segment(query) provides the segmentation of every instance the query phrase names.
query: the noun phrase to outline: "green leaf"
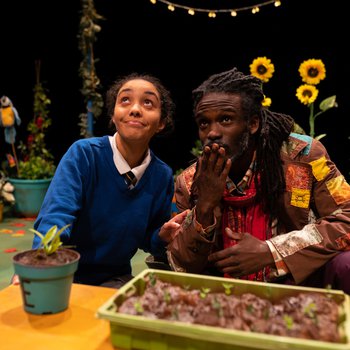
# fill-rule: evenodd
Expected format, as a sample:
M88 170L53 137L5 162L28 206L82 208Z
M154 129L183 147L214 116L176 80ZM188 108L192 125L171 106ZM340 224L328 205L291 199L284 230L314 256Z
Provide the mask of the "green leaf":
M295 122L294 121L292 132L299 134L303 134L305 135L306 133L302 127L298 124Z
M142 314L144 311L144 309L143 308L140 300L138 300L134 303L134 307L136 311L138 314Z
M283 315L283 319L288 330L291 330L293 328L294 324L293 318L288 315Z
M72 224L68 224L64 226L57 232L57 233L59 237L61 233Z
M336 94L325 99L320 103L319 107L322 112L326 111L331 108L338 107L338 105L336 101Z
M59 247L63 245L63 244L60 240L58 236L57 236L53 242L48 246L48 254L51 254L58 250Z
M46 246L53 240L57 233L57 225L54 225L49 229L45 235L43 240L42 241L42 245L43 243L45 247Z
M45 235L42 234L38 231L34 229L30 228L29 230L38 235L41 239L40 247L42 247L44 251L47 255L49 255L57 251L63 244L61 240L60 235L66 228L70 226L70 224L67 224L59 230L58 231L57 225L52 226L46 233Z
M31 228L29 230L31 231L40 237L42 241L44 239L44 235L43 235L38 231L35 230Z
M211 289L209 288L202 287L200 293L200 297L204 299L204 297L205 299L208 293L209 293Z
M195 157L199 157L202 153L202 144L200 140L196 140L195 142L195 146L191 149L191 154L195 156Z
M228 295L229 295L233 292L230 290L235 287L232 284L228 283L224 283L222 284L225 290L225 294Z
M322 138L326 136L326 134L321 134L315 137L316 140L320 140Z

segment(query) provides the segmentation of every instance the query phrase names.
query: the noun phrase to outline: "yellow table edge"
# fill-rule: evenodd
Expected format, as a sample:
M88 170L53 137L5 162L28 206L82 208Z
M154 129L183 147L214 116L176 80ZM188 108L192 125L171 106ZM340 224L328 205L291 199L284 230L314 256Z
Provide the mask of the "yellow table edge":
M115 350L110 340L110 326L108 321L97 318L96 313L97 309L115 294L118 293L116 289L78 284L73 284L71 292L69 306L67 310L53 315L36 315L25 312L23 308L20 286L16 285L11 285L5 288L0 291L0 329L1 349L4 350L59 350L63 349L72 350Z

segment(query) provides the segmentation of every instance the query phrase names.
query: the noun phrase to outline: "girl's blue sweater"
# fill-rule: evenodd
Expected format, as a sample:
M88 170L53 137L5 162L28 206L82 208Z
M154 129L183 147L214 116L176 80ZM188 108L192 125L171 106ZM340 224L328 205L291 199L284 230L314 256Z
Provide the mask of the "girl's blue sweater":
M130 190L116 168L113 159L113 155L108 136L104 136L78 140L73 143L61 160L45 197L39 214L34 224L34 228L40 232L45 233L52 225L56 225L60 228L67 224L73 224L61 235L64 245L73 245L81 255L78 270L75 274L75 281L88 284L99 284L114 276L131 274L130 260L139 248L154 255L161 255L165 249L165 244L158 236L159 230L163 223L169 220L171 216L171 209L174 187L172 169L151 152L151 162L136 187ZM38 248L40 240L36 235L33 241L33 248Z

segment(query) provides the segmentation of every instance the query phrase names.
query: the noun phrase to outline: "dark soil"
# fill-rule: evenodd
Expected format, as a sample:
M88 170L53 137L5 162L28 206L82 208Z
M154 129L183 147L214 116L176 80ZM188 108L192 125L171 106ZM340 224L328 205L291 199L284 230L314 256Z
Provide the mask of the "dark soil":
M70 249L59 249L54 253L47 255L41 250L30 250L17 254L14 258L14 260L22 264L36 266L52 266L63 265L71 262L75 260L79 257L78 253Z
M344 342L338 328L341 318L339 311L339 307L335 300L322 293L300 293L294 296L286 297L274 304L268 300L257 296L251 293L245 293L241 295L227 295L223 293L206 293L197 289L189 290L157 279L155 283L148 282L145 290L142 296L135 295L128 298L118 307L118 312L133 315L140 315L153 319L160 319L185 322L191 324L196 324L277 335L339 343Z

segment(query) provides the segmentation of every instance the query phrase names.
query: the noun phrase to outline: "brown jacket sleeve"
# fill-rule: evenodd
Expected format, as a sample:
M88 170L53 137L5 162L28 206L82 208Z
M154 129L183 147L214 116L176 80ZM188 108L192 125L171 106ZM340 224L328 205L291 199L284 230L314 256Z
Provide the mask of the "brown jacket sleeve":
M278 235L270 240L281 255L296 282L299 283L341 251L350 250L350 186L332 161L321 142L313 140L309 144L309 151L300 152L295 156L292 152L288 157L284 156L286 179L286 191L279 220L281 224L285 226L287 233Z
M168 244L168 260L173 270L178 271L197 273L200 273L204 271L208 264L207 258L212 250L216 238L215 229L215 224L204 231L201 225L196 220L194 207L188 215L186 219L179 229L177 235L173 241ZM191 209L190 204L190 189L195 168L193 164L177 177L175 185L175 189L176 203L178 208L181 212L187 209ZM217 218L215 222L220 222Z

